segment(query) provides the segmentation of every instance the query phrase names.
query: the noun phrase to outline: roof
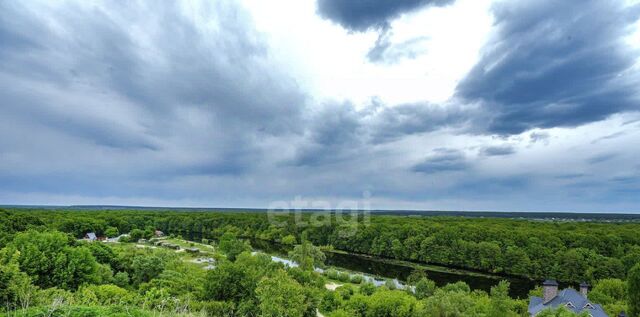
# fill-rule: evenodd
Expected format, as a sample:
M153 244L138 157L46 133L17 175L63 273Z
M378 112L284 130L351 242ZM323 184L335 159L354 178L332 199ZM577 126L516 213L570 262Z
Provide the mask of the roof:
M528 310L531 315L534 316L543 310L551 308L552 310L560 307L564 307L577 314L587 310L592 317L608 317L608 316L600 305L591 302L580 293L573 289L569 288L561 291L550 301L545 304L542 298L538 297L531 297Z
M543 282L543 286L557 286L560 285L556 282L558 281L552 280L546 280Z
M86 234L87 238L90 240L96 240L97 238L96 234L94 232L90 232Z

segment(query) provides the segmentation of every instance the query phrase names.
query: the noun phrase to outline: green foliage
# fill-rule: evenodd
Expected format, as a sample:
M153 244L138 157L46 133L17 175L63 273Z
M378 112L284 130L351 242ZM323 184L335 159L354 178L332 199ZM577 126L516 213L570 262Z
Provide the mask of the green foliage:
M313 270L315 266L323 267L326 257L324 253L321 249L313 245L307 240L303 240L302 244L295 246L293 250L289 253L289 257L295 262L304 270Z
M342 301L341 296L337 293L333 291L325 291L323 294L320 305L320 310L324 312L330 312L335 310L336 309L340 306Z
M538 317L576 317L576 314L563 307L560 308L556 310L548 309L543 311L536 315ZM581 314L577 316L584 317L589 317L589 316L588 312L584 312Z
M622 280L618 279L604 279L598 281L588 295L591 300L602 305L615 304L619 302L624 302L627 297L627 289L626 282Z
M366 282L360 286L359 291L362 294L367 295L371 295L376 291L376 287L373 283L369 282Z
M254 299L253 295L258 283L263 276L275 269L274 264L268 256L264 255L251 256L249 253L242 253L235 262L226 261L219 264L215 269L208 272L205 278L204 295L205 299L209 300L241 302Z
M628 274L627 287L627 293L628 299L627 306L628 304L629 313L631 317L640 317L640 263L638 263L630 270Z
M142 230L138 229L134 229L130 231L129 236L129 241L132 242L136 242L140 239L144 238L145 234L146 233Z
M416 298L420 299L424 299L425 298L433 295L436 289L436 285L435 282L425 277L423 277L415 283L415 294Z
M35 284L43 288L52 287L59 287L67 289L76 289L80 284L93 282L101 279L96 275L98 265L90 250L83 246L75 247L70 245L70 240L68 236L59 232L41 232L29 230L16 235L8 248L19 252L17 253L7 251L13 255L17 254L17 261L21 270L33 278Z
M117 237L119 234L119 232L118 228L114 227L108 227L104 232L104 234L105 236L110 238Z
M156 255L150 253L135 256L132 261L131 266L131 278L134 284L138 285L142 283L147 282L156 277L164 270L165 264L162 258Z
M226 254L228 259L231 261L235 261L236 257L242 253L251 250L250 246L247 242L243 241L237 239L236 235L230 232L226 232L220 239L219 246L220 251Z
M412 316L416 308L417 300L413 297L404 292L396 290L391 290L389 291L380 291L373 294L369 299L367 311L367 317L408 317Z
M284 271L279 270L272 276L262 280L257 286L255 291L259 302L261 316L268 317L302 317L306 310L304 292L302 286L292 279Z
M354 284L360 284L362 283L364 279L362 275L357 274L350 276L350 282Z
M0 297L4 309L29 306L24 315L46 316L51 305L57 303L65 307L51 313L60 316L133 316L205 314L211 316L315 316L316 306L327 316L486 316L526 316L527 301L508 298L508 284L502 282L489 293L473 291L464 283L455 283L439 288L421 272L416 272L407 279L416 292L390 290L391 285L378 288L369 283L362 283L362 277L330 269L323 274L331 279L360 284L356 293L352 286L341 286L334 292L325 290L323 277L312 271L313 266L321 266L323 252L312 245L321 245L327 248L385 257L540 278L553 277L569 282L585 279L595 283L589 297L603 306L611 316L639 301L640 269L625 272L640 261L639 224L537 222L503 219L473 219L438 217L409 218L392 216L371 216L371 225L326 223L322 226L305 228L302 236L292 217L283 216L284 227L270 225L263 213L242 213L123 211L0 211L0 262ZM188 255L162 249L139 249L132 245L76 242L88 231L109 235L121 232L132 232L132 241L151 235L155 228L174 235L204 239L221 239L212 257L217 259L216 268L208 271L202 269L202 265L191 263ZM264 255L251 256L249 245L236 237L261 238L286 244L302 241L291 253L304 267L287 269ZM567 311L542 313L551 316L565 316ZM49 231L57 228L65 233Z
M490 316L511 316L518 317L512 310L513 308L511 303L512 301L509 297L509 283L506 281L500 281L499 284L491 288L491 299Z
M0 301L10 308L20 307L24 309L29 307L34 298L37 288L32 285L30 277L19 270L19 265L17 261L19 254L15 254L6 262L0 262Z
M282 238L281 243L287 245L293 245L297 243L295 236L290 234Z
M113 279L113 283L118 286L124 288L128 287L130 282L130 278L127 272L118 272L114 275Z
M335 292L338 293L343 300L347 300L355 293L354 288L350 285L346 284L348 285L339 286L341 287L336 288Z

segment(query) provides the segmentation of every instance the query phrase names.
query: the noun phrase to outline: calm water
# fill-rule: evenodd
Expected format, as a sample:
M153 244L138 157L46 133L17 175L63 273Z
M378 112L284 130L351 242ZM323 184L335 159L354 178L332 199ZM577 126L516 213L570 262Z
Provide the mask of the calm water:
M406 280L406 278L415 270L412 266L393 263L372 257L350 254L333 253L327 252L327 257L326 264L334 267L389 279L396 279L401 282ZM471 274L443 272L435 271L426 269L426 272L429 278L435 282L438 286L443 286L449 283L454 283L460 281L467 283L473 289L479 289L489 292L491 287L495 285L502 280L508 280L510 283L510 296L521 298L526 298L530 290L534 288L538 284L531 280L512 277L494 276L480 276ZM252 241L252 245L257 249L270 254L276 254L282 257L286 257L289 247L261 240Z
M327 259L325 263L330 266L368 275L373 277L372 281L378 284L384 283L384 279L392 279L399 283L406 281L407 277L416 269L409 265L405 265L396 263L391 263L382 259L354 254L347 254L326 252ZM443 272L425 269L428 278L432 280L439 286L443 286L447 284L462 281L469 285L471 289L483 290L489 292L492 286L496 285L502 280L506 280L510 282L510 296L520 298L527 298L529 291L536 287L540 283L527 279L512 277L508 277L495 275L483 276L475 275L471 272L465 275L464 271L454 272ZM292 247L262 240L252 240L251 244L256 250L278 256L278 261L283 262L287 262L286 258ZM183 236L189 240L197 241L201 240L201 236L183 233Z

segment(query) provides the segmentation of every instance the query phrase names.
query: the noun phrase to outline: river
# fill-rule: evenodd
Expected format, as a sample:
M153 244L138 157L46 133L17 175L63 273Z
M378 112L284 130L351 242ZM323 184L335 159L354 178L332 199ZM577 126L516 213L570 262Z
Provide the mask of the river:
M529 291L537 285L535 281L523 278L495 275L462 270L454 270L444 267L420 266L427 274L428 278L432 280L439 286L462 281L468 284L471 289L477 289L489 292L491 288L502 280L510 281L510 296L518 298L527 298ZM393 261L362 255L333 252L324 252L327 256L326 265L337 268L380 278L380 280L393 279L400 283L406 281L407 277L416 269L416 264L400 261ZM255 249L284 259L291 247L263 240L252 240L252 245Z

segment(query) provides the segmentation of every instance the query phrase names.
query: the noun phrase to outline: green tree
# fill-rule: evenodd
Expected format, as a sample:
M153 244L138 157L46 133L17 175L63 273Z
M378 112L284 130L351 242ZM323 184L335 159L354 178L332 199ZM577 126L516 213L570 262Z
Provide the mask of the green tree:
M131 267L132 272L131 278L134 284L138 285L141 283L148 282L152 279L156 277L163 271L165 267L165 263L161 257L151 254L146 253L135 256L132 262Z
M371 295L376 291L376 287L373 283L369 282L365 282L360 286L359 291L360 293L369 296L367 295Z
M10 258L8 263L4 263L0 262L0 301L9 308L18 307L25 309L29 307L34 298L37 288L31 284L31 280L28 275L19 270L19 265L17 261L19 254L15 254Z
M140 239L144 238L145 234L145 233L143 230L139 229L134 229L130 231L129 236L129 241L134 243L136 242Z
M315 246L305 238L303 234L302 244L295 246L293 250L289 253L289 257L299 265L301 269L310 271L314 269L314 265L317 266L323 267L326 257L320 248Z
M408 317L412 316L415 310L417 302L415 298L402 291L394 290L390 291L378 291L371 296L368 304L367 317Z
M104 234L108 237L110 238L117 237L119 234L118 228L114 227L109 227L105 230Z
M235 261L236 257L242 253L246 251L250 251L251 249L250 245L247 242L237 239L236 235L230 232L226 232L220 239L219 246L220 251L226 254L228 259L231 261Z
M125 288L129 286L130 280L129 276L127 272L118 272L114 275L113 280L114 284L120 287Z
M85 246L76 247L70 246L70 240L67 235L56 231L42 232L30 230L16 235L9 248L13 250L19 251L18 262L21 270L29 275L33 280L35 284L43 288L58 287L75 290L80 284L95 282L98 278L95 274L99 266L89 250Z
M302 317L306 311L304 291L301 285L287 275L285 271L279 270L273 276L262 280L258 285L255 292L259 301L261 316L268 317Z
M627 295L627 289L626 282L622 280L618 279L605 279L597 281L593 289L589 293L589 298L593 301L600 304L605 305L614 304L618 302L622 302L626 301Z
M415 284L415 294L416 298L421 299L423 299L430 296L434 293L436 289L436 285L435 282L426 278L422 278L416 283Z
M290 234L282 238L281 243L287 245L293 245L297 242L295 236L294 236Z
M630 315L630 316L635 317L640 317L640 263L637 263L629 272L627 278L627 293L628 299L627 303Z
M490 312L489 316L501 317L512 316L518 316L515 312L511 311L512 302L508 295L509 289L509 282L502 280L498 285L491 287L491 305Z

